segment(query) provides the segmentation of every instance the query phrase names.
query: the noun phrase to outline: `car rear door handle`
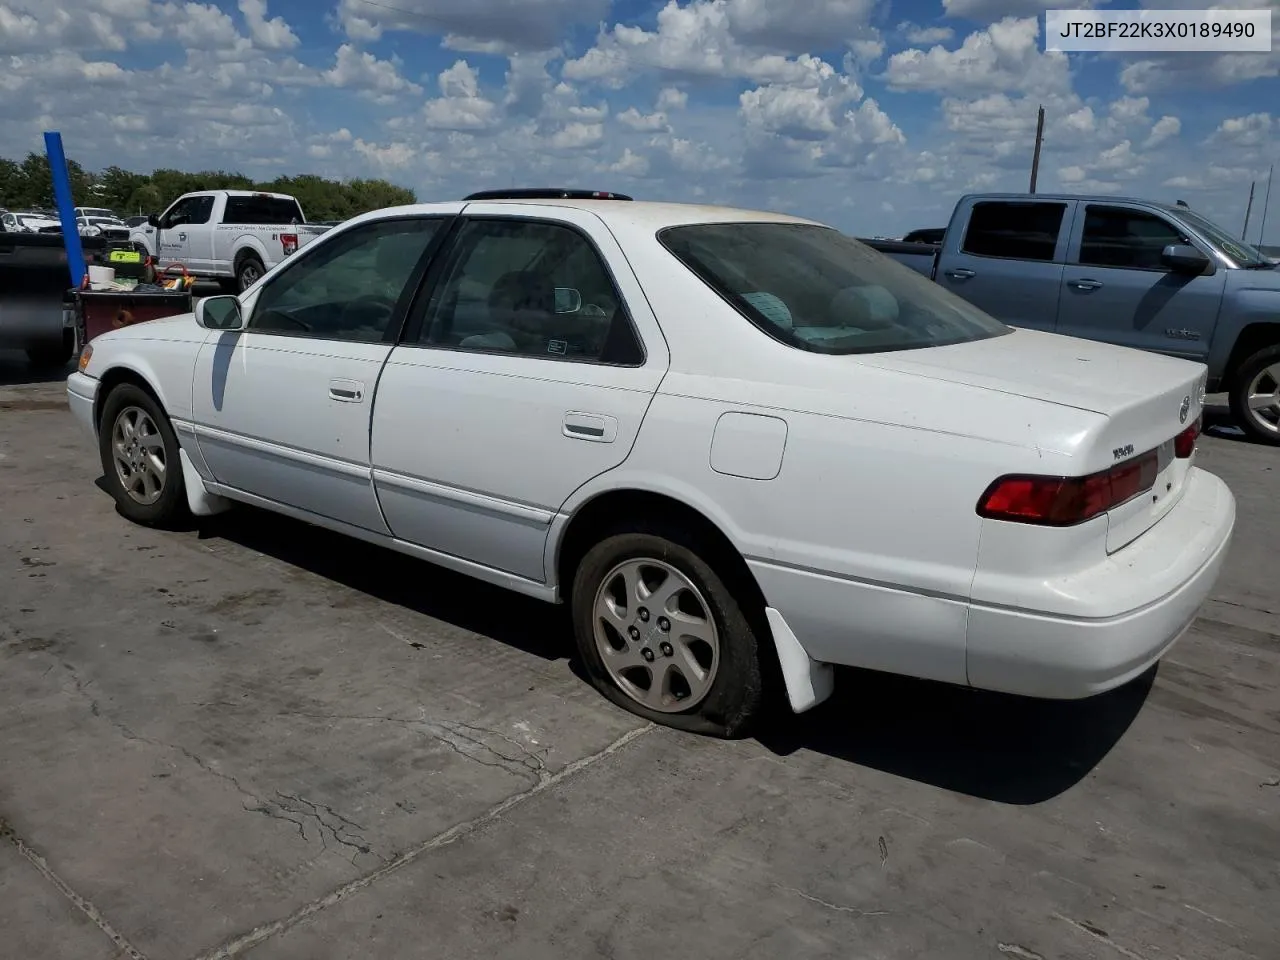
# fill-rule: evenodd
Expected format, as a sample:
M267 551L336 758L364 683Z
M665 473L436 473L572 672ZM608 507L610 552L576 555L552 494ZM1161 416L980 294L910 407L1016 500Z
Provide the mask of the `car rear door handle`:
M1076 280L1068 281L1068 285L1076 289L1084 291L1090 291L1095 290L1103 286L1101 282L1090 279L1081 278Z
M957 268L945 271L945 275L951 279L960 280L965 280L976 276L976 272L966 268Z
M364 384L358 381L343 379L330 380L329 387L329 398L342 402L361 403L364 395Z
M565 414L562 433L566 437L593 442L610 443L616 439L618 426L616 419L610 416L582 412L570 411Z

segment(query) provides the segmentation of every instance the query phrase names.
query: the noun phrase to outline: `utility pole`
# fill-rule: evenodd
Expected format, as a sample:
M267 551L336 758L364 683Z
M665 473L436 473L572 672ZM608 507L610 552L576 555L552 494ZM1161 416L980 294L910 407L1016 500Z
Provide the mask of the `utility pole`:
M1252 204L1256 185L1256 181L1251 181L1251 186L1245 215L1244 226L1242 230L1242 241L1247 242L1246 236L1250 217Z
M1037 185L1039 164L1043 139L1043 132L1045 113L1042 104L1038 109L1038 114L1030 181L1030 193L1035 194Z
M1264 237L1265 225L1274 170L1274 163L1270 168L1264 202L1258 239L1258 245L1262 245L1265 241Z

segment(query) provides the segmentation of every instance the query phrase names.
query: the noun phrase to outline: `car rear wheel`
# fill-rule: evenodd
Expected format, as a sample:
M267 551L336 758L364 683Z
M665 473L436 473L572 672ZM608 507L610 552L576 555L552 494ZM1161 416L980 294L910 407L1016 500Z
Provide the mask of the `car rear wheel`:
M1251 356L1238 368L1229 397L1233 418L1253 439L1280 446L1280 346L1273 346L1262 350Z
M167 417L153 397L134 384L122 384L113 389L105 401L99 431L100 456L108 487L122 516L141 525L163 527L179 524L189 516L177 438Z
M714 557L690 534L676 529L652 528L619 530L599 541L583 558L574 577L571 599L576 643L590 681L611 701L653 722L688 731L724 737L743 737L760 713L765 699L758 636L745 612L719 572L704 557Z
M265 268L262 262L256 255L250 254L241 257L236 266L236 280L240 292L244 292L261 278L265 272Z

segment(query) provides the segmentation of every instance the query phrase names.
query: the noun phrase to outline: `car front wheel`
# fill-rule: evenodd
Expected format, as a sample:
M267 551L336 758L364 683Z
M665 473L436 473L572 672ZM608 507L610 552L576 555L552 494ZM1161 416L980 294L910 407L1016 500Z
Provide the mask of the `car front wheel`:
M185 487L179 455L179 444L168 418L153 397L136 385L123 383L112 390L104 404L99 433L100 454L107 485L121 514L133 522L147 526L166 527L181 523L188 515Z
M749 619L720 574L704 557L712 555L690 534L674 528L620 530L602 539L583 558L574 577L571 599L576 643L592 684L615 703L650 721L688 731L724 737L743 737L762 710L764 694L759 641Z

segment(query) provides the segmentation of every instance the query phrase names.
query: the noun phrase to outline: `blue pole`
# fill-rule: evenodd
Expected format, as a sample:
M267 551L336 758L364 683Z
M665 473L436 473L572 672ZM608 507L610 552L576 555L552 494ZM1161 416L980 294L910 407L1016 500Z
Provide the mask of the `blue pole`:
M86 272L83 250L74 212L74 200L60 132L45 132L44 137L55 197L61 223L72 288L80 288Z

